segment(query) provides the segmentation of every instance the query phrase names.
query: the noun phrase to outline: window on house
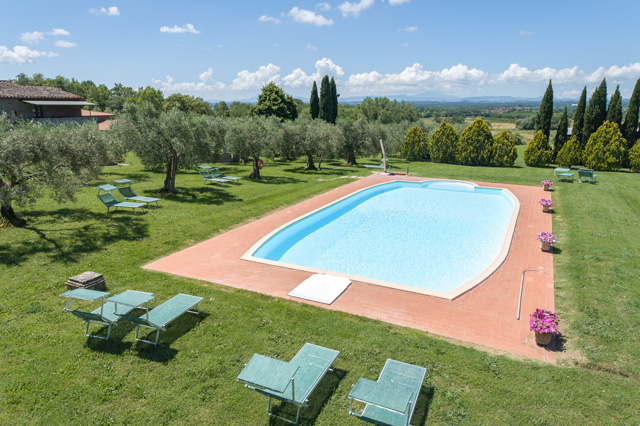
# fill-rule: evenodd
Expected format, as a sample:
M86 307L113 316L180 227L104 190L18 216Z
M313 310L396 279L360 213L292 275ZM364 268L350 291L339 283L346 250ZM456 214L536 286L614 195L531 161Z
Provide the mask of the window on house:
M34 105L33 112L34 119L35 118L43 118L43 113L42 106L40 105Z

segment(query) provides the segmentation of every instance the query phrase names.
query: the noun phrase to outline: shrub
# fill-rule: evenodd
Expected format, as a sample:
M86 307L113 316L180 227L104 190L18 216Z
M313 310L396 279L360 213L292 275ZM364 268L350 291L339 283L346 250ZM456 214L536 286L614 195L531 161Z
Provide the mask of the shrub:
M507 132L514 141L516 145L526 145L526 144L520 133L516 131L511 130L507 130Z
M484 165L488 164L491 157L491 148L493 144L493 137L489 126L482 119L478 118L462 132L461 136L456 145L456 163L464 165Z
M629 166L632 171L636 172L640 171L640 143L636 143L628 152Z
M623 137L617 124L606 121L589 137L584 154L584 164L589 168L596 170L617 170L621 167L624 160L626 140Z
M438 163L454 163L456 155L456 146L460 137L454 127L446 122L442 122L438 128L433 134L429 142L429 150L432 161Z
M566 141L558 153L556 160L557 164L563 167L569 168L574 165L582 163L581 162L582 153L580 147L580 142L577 136L573 135L567 142Z
M491 148L491 162L496 165L501 166L511 166L514 164L517 157L517 150L515 142L506 130L503 130L495 139Z
M428 140L423 130L419 126L414 126L407 132L403 146L401 148L401 153L402 157L412 161L423 160L428 157L429 152L428 148Z
M549 146L548 139L542 131L538 131L532 140L524 151L524 161L527 166L536 167L543 167L550 163L552 159L552 152Z

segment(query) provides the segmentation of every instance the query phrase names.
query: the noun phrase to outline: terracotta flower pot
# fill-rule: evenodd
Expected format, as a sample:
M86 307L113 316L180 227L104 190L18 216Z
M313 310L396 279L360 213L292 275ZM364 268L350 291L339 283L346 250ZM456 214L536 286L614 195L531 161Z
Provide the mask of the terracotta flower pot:
M542 205L542 211L545 212L549 212L550 209L548 205Z
M537 344L545 346L549 345L554 334L550 333L541 333L535 332L535 339Z
M550 185L543 185L543 189L546 191L550 191Z
M550 251L552 246L551 245L551 244L544 242L541 241L540 243L540 247L542 251Z

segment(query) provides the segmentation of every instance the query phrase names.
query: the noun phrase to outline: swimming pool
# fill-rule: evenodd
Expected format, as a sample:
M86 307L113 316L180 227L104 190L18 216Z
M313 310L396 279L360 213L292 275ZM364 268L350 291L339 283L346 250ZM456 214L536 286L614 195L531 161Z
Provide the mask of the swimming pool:
M352 279L451 299L473 287L490 275L502 262L507 255L519 207L518 199L505 189L479 187L468 182L435 180L420 182L394 181L362 190L280 227L263 238L244 255L245 259L281 266L348 277Z

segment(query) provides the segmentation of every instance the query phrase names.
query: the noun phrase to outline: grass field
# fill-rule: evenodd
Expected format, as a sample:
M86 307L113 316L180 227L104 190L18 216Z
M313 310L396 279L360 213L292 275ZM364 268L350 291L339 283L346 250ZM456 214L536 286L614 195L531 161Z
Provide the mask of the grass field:
M412 425L639 425L640 388L640 233L638 226L640 175L599 172L598 185L559 183L553 186L554 231L561 238L554 253L556 302L563 337L555 365L474 349L426 333L355 316L208 283L142 270L142 265L274 211L351 181L351 176L365 176L370 172L331 161L322 172L302 172L303 162L266 161L262 182L248 181L249 165L225 165L224 173L243 177L242 185L225 188L205 185L197 173L185 171L177 176L178 195L160 195L164 174L146 170L130 155L130 166L106 167L101 178L79 191L76 203L54 204L49 199L15 211L30 222L26 229L0 228L0 425L37 424L128 425L167 424L247 425L282 424L264 414L266 399L234 380L254 352L288 361L307 341L342 351L335 364L336 371L326 376L302 413L302 425L356 425L362 423L348 415L348 391L360 376L375 380L388 357L428 368ZM108 342L83 337L83 323L63 310L64 280L88 269L103 274L113 295L130 288L155 293L154 306L180 292L203 296L201 319L187 314L161 335L159 347L134 343L132 326L120 324ZM393 170L421 176L532 185L552 176L552 170L522 167L522 145L518 162L513 168L475 167L391 160ZM95 185L126 177L134 180L138 194L162 197L161 208L136 217L129 211L107 212L97 199ZM275 402L275 410L291 415L294 411ZM377 164L380 159L367 159L362 163Z

